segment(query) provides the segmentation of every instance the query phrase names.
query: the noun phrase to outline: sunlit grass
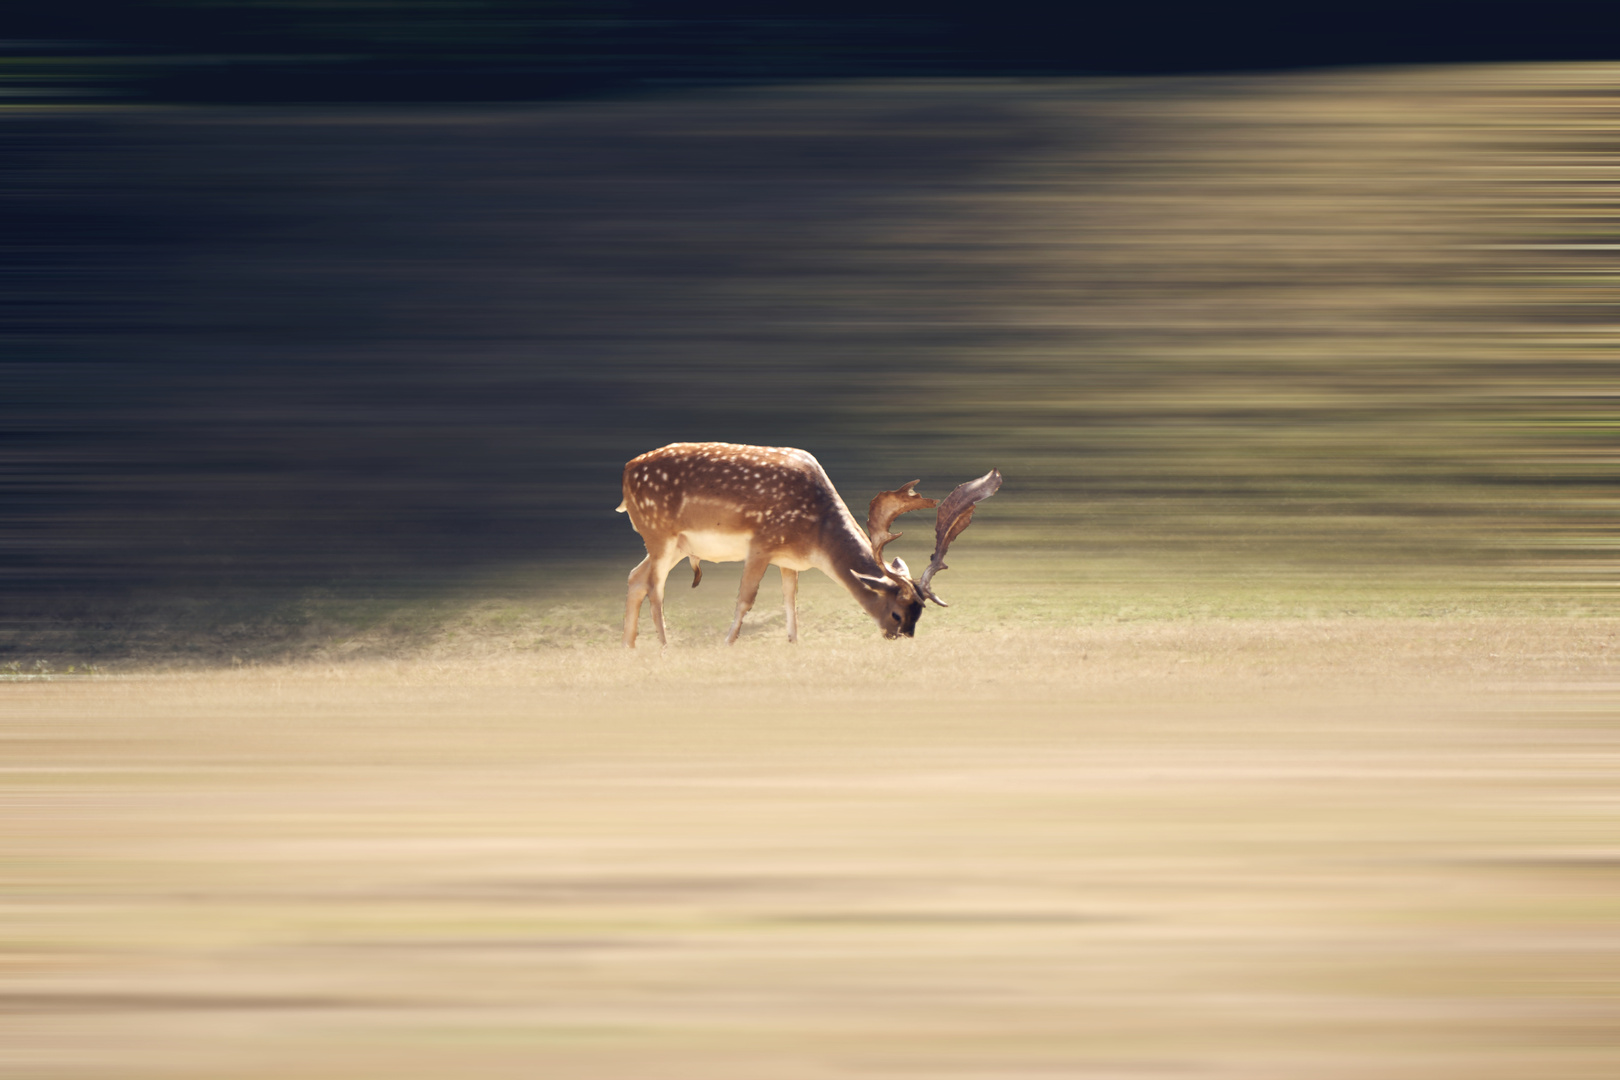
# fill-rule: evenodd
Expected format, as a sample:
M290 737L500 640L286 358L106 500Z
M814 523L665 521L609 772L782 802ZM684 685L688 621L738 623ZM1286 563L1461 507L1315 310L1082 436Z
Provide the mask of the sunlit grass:
M1614 903L1620 615L1613 523L1613 334L1601 324L1602 279L1537 246L1612 233L1606 140L1615 130L1614 68L1345 72L1204 83L834 87L612 112L665 134L685 124L803 134L865 117L882 132L993 99L1045 140L803 249L840 272L661 281L656 300L776 329L768 380L754 338L705 350L702 370L670 360L656 309L614 317L646 335L598 377L634 382L709 438L745 422L819 453L851 506L912 475L932 495L995 464L1007 483L957 542L915 640L885 641L842 589L816 572L802 576L799 644L788 644L773 571L736 646L724 646L740 566L669 578L670 648L620 646L626 575L641 555L611 485L534 489L532 457L508 452L532 506L599 507L577 550L389 587L161 589L50 606L0 627L4 906L0 913L0 1071L46 1080L506 1077L512 1080L829 1080L844 1077L1598 1080L1619 1074ZM522 422L610 475L622 430L548 431ZM926 563L929 525L904 521L892 553ZM828 326L877 327L855 350ZM926 337L947 316L963 333Z
M1192 538L1144 538L1145 555L1055 545L1040 529L996 521L993 499L957 544L937 585L951 607L929 609L919 624L917 646L932 640L971 641L1006 635L1065 635L1120 623L1237 623L1261 620L1614 618L1619 598L1602 552L1572 552L1593 561L1589 571L1573 558L1537 569L1507 564L1436 567L1418 551L1410 561L1373 562L1357 551L1338 556L1259 541L1245 559L1212 554ZM54 621L11 632L13 658L0 665L0 678L78 672L378 660L433 662L459 657L506 655L515 658L619 651L628 562L553 563L488 575L424 595L355 596L329 591L197 600L154 596L141 607L113 606L71 622ZM702 585L694 590L684 563L669 578L665 610L674 652L719 649L733 614L740 564L707 564ZM814 570L800 577L801 654L826 645L884 652L871 622L844 590ZM737 648L787 646L778 574L769 570ZM925 565L927 529L892 544L891 552ZM643 604L641 651L656 650L648 606Z
M1613 967L1614 723L1620 628L1615 619L1518 617L1120 619L999 627L948 622L987 596L963 584L917 640L886 643L817 595L798 647L765 624L730 648L717 644L722 601L693 601L668 651L573 639L566 648L524 643L583 617L576 609L481 601L447 614L431 647L399 655L311 655L290 663L0 685L0 732L11 752L0 786L25 826L8 839L1 1058L40 1078L482 1076L610 1080L692 1076L871 1076L1103 1074L1394 1077L1606 1076L1620 1060L1612 1002L1591 993Z

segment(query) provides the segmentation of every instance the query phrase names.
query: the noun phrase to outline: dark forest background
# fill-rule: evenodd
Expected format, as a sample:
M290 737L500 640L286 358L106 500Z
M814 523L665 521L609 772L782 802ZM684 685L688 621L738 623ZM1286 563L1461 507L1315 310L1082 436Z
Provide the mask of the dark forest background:
M1587 412L1592 355L1501 344L1607 316L1577 252L1527 270L1502 244L1601 240L1608 226L1548 225L1535 200L1576 189L1479 178L1512 155L1563 184L1558 155L1603 155L1597 135L1546 144L1528 116L1608 106L1589 80L1521 87L1500 69L1473 82L1370 74L1266 76L1265 69L1420 62L1601 59L1615 54L1614 5L1456 3L1039 5L422 2L407 4L148 1L11 12L0 49L0 501L0 595L34 620L77 597L328 585L382 590L506 566L596 556L628 570L639 543L612 510L623 460L675 438L714 438L811 447L858 509L871 491L924 473L931 491L1000 464L1009 484L979 535L1012 551L1258 552L1275 543L1325 557L1457 561L1556 505L1561 538L1602 528L1589 459L1606 421ZM1568 419L1526 388L1546 379L1576 389Z
M1607 59L1617 55L1620 11L1601 0L1331 0L1310 4L1249 1L1145 0L1134 3L962 2L958 0L781 0L415 0L409 3L330 0L71 0L59 4L14 6L5 18L0 85L31 98L209 102L510 101L817 79L1025 77L1204 72L1342 65Z

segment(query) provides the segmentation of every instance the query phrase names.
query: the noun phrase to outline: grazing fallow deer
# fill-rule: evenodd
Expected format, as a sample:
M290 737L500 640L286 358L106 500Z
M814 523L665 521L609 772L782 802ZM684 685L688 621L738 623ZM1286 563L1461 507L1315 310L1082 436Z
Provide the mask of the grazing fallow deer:
M957 487L942 503L916 495L913 481L873 498L865 534L814 457L804 450L719 443L675 443L628 461L623 474L623 501L619 506L645 542L648 555L630 574L624 630L625 646L635 647L642 599L651 596L652 615L661 644L668 645L662 607L667 574L683 558L691 561L694 588L702 578L701 561L745 563L734 618L725 639L735 643L768 564L781 568L789 642L797 641L797 573L815 567L843 585L876 622L886 638L911 637L926 600L948 607L932 590L929 582L943 568L947 547L970 522L976 504L998 491L1002 478L997 470ZM916 581L901 558L882 562L884 545L901 535L888 529L899 514L939 506L932 562Z

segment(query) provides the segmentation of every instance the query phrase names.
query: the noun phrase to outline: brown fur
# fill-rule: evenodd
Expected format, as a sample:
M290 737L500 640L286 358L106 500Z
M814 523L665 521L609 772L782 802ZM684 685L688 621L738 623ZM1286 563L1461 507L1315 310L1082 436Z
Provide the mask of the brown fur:
M841 582L890 637L912 633L922 601L909 579L886 568L873 554L871 543L814 457L801 449L718 443L675 443L639 456L627 463L623 475L623 507L646 544L648 556L630 575L624 643L634 647L641 601L650 598L660 641L668 643L662 615L664 578L680 559L745 562L736 615L726 640L734 642L767 565L781 566L790 640L797 640L796 575L801 569L819 568ZM736 550L702 546L723 541L740 545Z

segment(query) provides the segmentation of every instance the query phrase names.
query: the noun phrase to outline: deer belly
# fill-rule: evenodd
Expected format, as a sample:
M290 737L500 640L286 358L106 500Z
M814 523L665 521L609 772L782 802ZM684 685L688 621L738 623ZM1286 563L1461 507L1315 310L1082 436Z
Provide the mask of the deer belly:
M678 541L678 549L685 554L695 556L701 560L717 562L743 561L747 558L753 538L752 533L695 530L681 532Z

